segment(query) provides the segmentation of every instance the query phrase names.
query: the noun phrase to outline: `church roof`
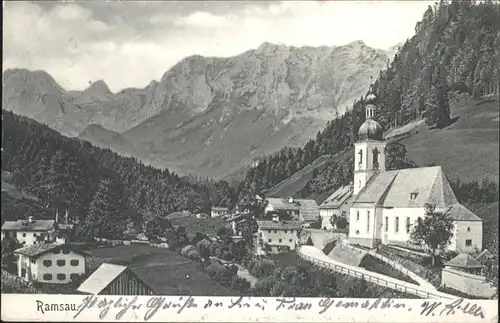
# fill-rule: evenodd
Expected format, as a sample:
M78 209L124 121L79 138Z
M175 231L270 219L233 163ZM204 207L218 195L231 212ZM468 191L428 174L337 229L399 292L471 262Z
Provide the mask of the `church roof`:
M449 262L445 263L445 266L448 266L460 268L482 268L483 266L480 262L475 259L470 255L469 254L461 253L451 260Z
M458 203L448 209L446 213L450 215L455 221L482 221L482 219L480 218L471 211L461 204Z
M352 196L352 187L351 185L348 185L341 187L338 189L331 195L321 204L319 208L322 209L337 209L346 203Z
M392 207L409 208L424 207L426 203L434 204L438 208L446 208L451 207L458 203L454 193L449 183L440 166L430 167L414 168L382 172L379 172L372 176L365 186L358 194L355 198L354 203L377 203L384 207Z

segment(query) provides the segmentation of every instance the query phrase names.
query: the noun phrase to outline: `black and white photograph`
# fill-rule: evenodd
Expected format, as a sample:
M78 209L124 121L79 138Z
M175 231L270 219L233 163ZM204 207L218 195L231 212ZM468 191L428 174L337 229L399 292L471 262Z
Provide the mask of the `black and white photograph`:
M475 302L498 299L500 67L500 1L440 0L426 1L3 1L1 235L1 297L39 297L45 301L68 294L82 297L144 297L149 307L154 296L190 297L181 308L209 306L192 305L194 297L211 297L210 307L220 296L240 302L244 299L281 300L284 309L285 299L363 299L425 301L426 316L434 316L431 300L452 303L467 323L499 314L481 312ZM33 305L34 318L49 320L50 306ZM2 321L8 311L10 318L22 317L24 311L2 306ZM305 310L306 306L286 301L288 309ZM407 309L406 321L422 311ZM82 311L62 304L57 311ZM356 309L349 314L356 321Z

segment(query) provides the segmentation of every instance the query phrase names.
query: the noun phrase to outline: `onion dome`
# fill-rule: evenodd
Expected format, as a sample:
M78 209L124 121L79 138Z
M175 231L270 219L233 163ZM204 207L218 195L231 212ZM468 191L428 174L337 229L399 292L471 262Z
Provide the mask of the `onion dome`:
M384 132L382 126L376 121L370 118L371 119L365 119L367 120L363 123L359 129L358 134L358 138L360 141L363 140L373 140L382 141L383 139L383 134Z
M365 108L366 114L366 120L359 129L358 134L358 140L370 140L383 141L383 132L384 134L383 127L376 121L372 119L375 117L376 106L373 104L376 100L375 95L370 91L365 98L365 104L367 104Z

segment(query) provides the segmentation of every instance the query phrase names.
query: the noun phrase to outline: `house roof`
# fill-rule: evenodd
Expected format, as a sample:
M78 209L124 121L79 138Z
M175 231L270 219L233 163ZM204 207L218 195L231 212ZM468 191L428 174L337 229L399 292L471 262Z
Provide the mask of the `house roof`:
M448 208L458 203L454 193L447 179L440 166L428 167L414 168L382 172L378 172L372 176L365 186L354 199L354 203L377 203L384 207L399 207L403 208L424 207L426 203L434 204L438 208ZM413 194L414 198L410 198Z
M278 222L272 221L257 221L257 222L259 229L266 229L287 230L292 230L296 229L297 230L302 228L301 222L299 221L282 221Z
M314 221L320 217L318 205L316 201L312 199L294 199L291 203L288 198L267 198L268 203L276 210L299 211L300 217L305 221Z
M88 254L80 250L75 249L75 248L68 244L52 243L41 242L37 244L25 247L15 250L15 253L23 254L29 257L37 257L43 254L54 250L58 248L67 248L75 253L85 256L89 255Z
M446 211L446 214L449 214L453 220L458 221L482 221L482 219L480 218L471 211L461 204L457 203L451 207Z
M35 220L31 223L25 220L18 220L16 221L5 221L1 229L3 231L48 231L54 227L55 221L53 220Z
M92 294L98 294L104 289L121 274L128 268L125 266L103 263L88 278L76 289L80 292Z
M319 207L321 209L337 209L343 205L345 204L343 203L349 202L349 200L352 196L353 190L352 192L352 187L351 185L348 185L341 187L338 189L323 202Z
M445 266L448 266L460 268L482 268L483 266L479 261L475 259L469 254L461 253L451 260L449 262L445 263Z

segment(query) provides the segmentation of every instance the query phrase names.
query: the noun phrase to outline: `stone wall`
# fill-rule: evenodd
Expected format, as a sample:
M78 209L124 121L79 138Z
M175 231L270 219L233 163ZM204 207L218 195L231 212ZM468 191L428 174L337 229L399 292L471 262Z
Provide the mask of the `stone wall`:
M490 285L490 284L485 281L485 277L477 275L470 274L453 269L449 268L444 268L442 271L442 285L446 287L451 288L456 290L467 294L473 296L485 298L489 298L494 295L495 291Z

